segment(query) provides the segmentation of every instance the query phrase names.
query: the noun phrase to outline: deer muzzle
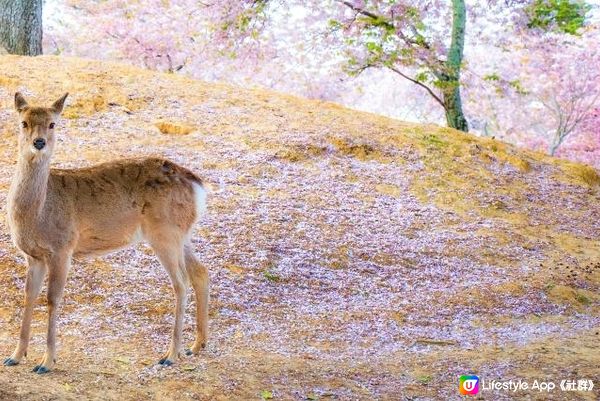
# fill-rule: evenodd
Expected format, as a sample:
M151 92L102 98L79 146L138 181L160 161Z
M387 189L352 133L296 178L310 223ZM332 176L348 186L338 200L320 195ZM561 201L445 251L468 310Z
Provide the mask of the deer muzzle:
M46 140L42 138L36 138L33 142L33 146L38 150L39 150L43 149L46 145Z

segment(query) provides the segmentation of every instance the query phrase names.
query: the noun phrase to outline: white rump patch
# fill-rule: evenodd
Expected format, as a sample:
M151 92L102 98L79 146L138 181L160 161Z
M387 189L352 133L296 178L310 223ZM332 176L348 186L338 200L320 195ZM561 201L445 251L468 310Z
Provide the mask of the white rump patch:
M207 193L206 189L201 185L195 182L192 182L192 187L194 191L195 204L196 210L196 220L198 221L201 217L201 216L205 214L207 207L206 205Z

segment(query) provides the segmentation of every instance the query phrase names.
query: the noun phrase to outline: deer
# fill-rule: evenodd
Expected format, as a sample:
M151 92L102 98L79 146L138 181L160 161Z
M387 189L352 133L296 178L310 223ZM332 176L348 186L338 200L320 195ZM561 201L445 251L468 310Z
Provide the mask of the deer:
M120 159L88 167L69 169L50 168L50 164L56 143L56 131L68 92L48 107L30 106L21 93L17 92L14 98L14 105L19 117L18 152L16 167L7 198L7 220L12 240L25 259L27 266L24 308L18 343L12 355L2 363L6 366L18 365L27 354L34 305L40 294L44 279L48 275L47 296L48 321L45 353L41 361L32 371L38 374L50 372L56 365L56 331L58 311L73 258L99 256L128 246L142 240L147 242L168 274L175 294L175 318L170 345L158 363L169 367L182 356L182 334L187 291L191 282L196 298L196 338L191 348L184 351L188 355L197 354L206 346L207 336L209 293L209 273L194 253L191 241L192 227L206 211L206 202L210 187L191 171L167 159L155 157Z

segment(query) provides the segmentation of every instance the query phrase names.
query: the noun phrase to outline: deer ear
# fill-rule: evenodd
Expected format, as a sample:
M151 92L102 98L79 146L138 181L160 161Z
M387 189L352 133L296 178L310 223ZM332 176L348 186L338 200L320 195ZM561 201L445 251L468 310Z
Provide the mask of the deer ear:
M16 92L18 93L15 93L15 108L19 113L23 111L28 107L28 103L20 92Z
M68 93L65 93L62 97L53 103L51 108L55 113L59 114L62 112L64 105L66 99L68 95Z

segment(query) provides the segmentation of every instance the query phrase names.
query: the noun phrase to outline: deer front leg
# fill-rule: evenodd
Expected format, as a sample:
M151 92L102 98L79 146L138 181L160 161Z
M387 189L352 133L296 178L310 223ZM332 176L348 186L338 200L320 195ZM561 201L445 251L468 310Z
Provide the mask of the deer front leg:
M47 350L40 364L35 367L32 371L40 374L47 373L52 369L55 363L56 351L56 327L58 312L62 298L70 264L70 255L64 254L60 254L50 258L48 265L49 274L47 299L48 307Z
M13 366L19 364L22 358L27 355L27 351L30 338L30 332L33 310L37 299L40 293L45 275L46 271L46 267L42 261L31 257L27 257L27 263L28 265L25 288L25 305L18 344L12 355L3 362L5 366Z

